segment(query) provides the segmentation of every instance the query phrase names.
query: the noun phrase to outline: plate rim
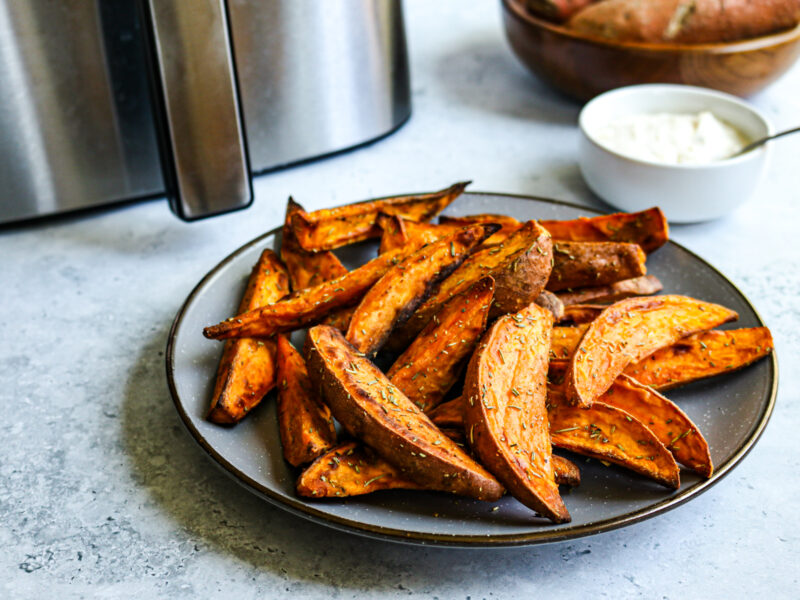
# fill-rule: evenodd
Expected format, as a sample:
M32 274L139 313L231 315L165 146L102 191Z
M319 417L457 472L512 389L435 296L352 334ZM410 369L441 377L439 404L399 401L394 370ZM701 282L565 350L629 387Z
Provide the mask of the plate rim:
M165 357L167 383L172 400L184 426L195 441L215 464L246 489L277 507L321 525L370 538L409 544L470 548L498 548L555 543L619 529L654 517L673 509L698 496L726 477L745 457L760 439L772 415L776 401L779 377L777 354L775 350L769 354L771 382L769 397L750 435L736 450L726 462L716 467L711 477L661 501L630 513L578 526L511 534L464 535L406 531L367 523L323 512L306 502L295 498L287 498L258 483L223 457L194 425L179 396L174 378L175 338L186 311L206 282L240 255L269 237L280 233L283 226L279 225L238 247L209 270L192 289L175 316L168 335ZM499 196L566 206L598 215L609 213L576 203L532 195L479 191L471 191L461 194L468 196ZM748 297L724 274L706 260L671 238L667 243L673 244L710 269L734 290L753 312L760 326L766 326L763 319ZM362 202L394 197L386 196Z

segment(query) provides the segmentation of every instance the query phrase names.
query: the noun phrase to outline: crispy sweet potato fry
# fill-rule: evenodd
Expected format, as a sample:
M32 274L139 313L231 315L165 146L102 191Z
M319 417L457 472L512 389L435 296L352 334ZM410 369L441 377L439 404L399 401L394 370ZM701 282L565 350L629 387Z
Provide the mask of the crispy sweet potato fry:
M769 354L773 349L773 341L769 329L765 327L758 327L724 331L716 330L702 332L683 338L671 346L658 350L649 356L628 366L624 372L643 384L659 390L666 390L689 382L740 369Z
M329 326L319 325L310 329L311 349L309 361L309 373L315 384L320 388L335 417L349 434L363 441L399 469L401 474L426 487L468 496L482 500L496 500L503 494L503 488L489 473L435 427L419 408L415 405L376 367L348 343L339 331Z
M426 413L434 424L442 429L464 429L464 402L463 397L459 397L440 404Z
M464 226L479 223L495 223L502 226L497 232L483 242L483 246L488 247L502 242L523 225L518 220L508 216L492 214L480 214L476 215L458 217L446 216L444 215L440 216L440 223L448 225L457 225Z
M296 489L299 496L318 498L345 497L361 495L388 489L424 489L420 485L402 475L399 470L376 453L357 441L347 441L337 446L321 456L303 471L297 481Z
M588 324L581 324L574 326L558 326L553 328L551 342L550 357L551 361L564 361L569 360L577 347L582 337L588 328Z
M593 242L606 241L634 243L640 245L645 252L651 253L669 240L668 225L665 217L659 208L655 207L638 213L616 213L588 218L584 217L573 220L544 220L539 223L551 233L554 240Z
M408 220L396 215L378 214L377 222L382 231L379 254L397 247L401 247L412 241L419 246L432 243L446 236L452 235L463 227L459 225L438 225Z
M668 487L676 489L680 486L680 475L678 465L670 452L646 426L624 411L597 401L588 409L568 405L557 400L551 395L548 399L551 442L556 447L617 464L653 479Z
M439 404L458 378L464 360L471 355L486 326L494 288L494 281L488 277L481 280L466 291L448 301L443 306L404 353L397 359L387 373L389 378L409 399L426 412Z
M672 345L680 339L696 332L710 329L728 321L738 319L736 312L722 306L679 295L666 295L651 297L636 297L620 301L610 306L591 323L572 356L566 378L566 397L570 403L582 406L590 406L593 400L608 389L620 373L632 363L637 362L659 349Z
M638 420L654 433L673 455L675 460L706 478L711 476L713 468L707 442L697 427L678 406L654 390L625 375L620 375L605 394L599 396L598 401L623 410Z
M413 247L394 250L381 255L341 277L295 293L283 300L239 315L214 326L206 327L203 332L206 337L213 339L222 339L240 337L269 337L275 334L300 328L321 319L334 310L357 303L371 286L375 284L388 270L406 256L414 251Z
M620 281L605 286L587 287L572 291L561 292L557 294L566 307L575 304L596 303L612 303L633 296L651 295L661 291L663 287L660 281L654 275L646 275Z
M549 236L535 221L529 221L504 242L493 247L480 250L474 253L440 285L436 293L423 303L405 324L397 329L392 336L391 347L395 349L405 347L422 329L446 301L462 292L484 277L491 276L495 281L495 297L490 317L522 309L536 299L544 288L551 269L552 247Z
M640 247L635 244L612 242L554 242L553 247L554 264L546 288L551 291L557 291L588 286L605 285L622 280L641 276L646 273L646 256Z
M291 220L293 230L301 247L312 252L330 250L349 244L380 236L383 230L376 224L377 214L382 213L400 216L413 221L428 221L440 212L461 194L469 182L461 182L438 192L427 194L396 197L348 205L336 208L319 210L311 213L300 211L293 214Z
M282 230L282 238L280 251L281 257L289 273L292 289L296 291L302 289L315 286L323 282L338 278L347 273L347 270L333 253L328 251L313 253L305 251L299 244L290 225L291 215L304 209L290 197L287 204L285 224Z
M552 314L534 303L516 314L503 316L489 329L469 363L464 389L465 427L469 444L481 461L506 487L515 498L538 513L556 522L567 522L571 518L559 494L554 478L546 407L549 340L553 322Z
M312 498L337 498L362 495L382 490L393 489L421 490L426 488L403 476L395 467L369 448L356 441L346 441L322 455L302 472L297 482L297 495ZM556 484L574 487L580 486L580 472L577 466L565 458L553 454L552 459ZM463 430L457 434L463 439Z
M405 321L429 295L434 286L457 268L480 242L491 233L491 229L487 231L483 225L475 225L458 230L455 234L424 246L388 270L366 293L352 316L345 338L360 352L374 356L397 324Z
M215 386L207 419L215 423L233 425L247 415L275 385L275 358L276 348L274 342L249 339L243 339L227 342L218 368ZM253 269L239 308L240 313L277 301L289 292L289 280L285 268L272 250L264 250Z
M303 359L285 336L279 335L277 339L278 394L277 407L279 430L284 457L293 467L311 462L336 444L336 433L329 408L322 403L314 391Z
M587 324L594 320L607 307L606 305L586 304L573 304L565 307L561 319L557 320L560 326L568 325L578 325Z

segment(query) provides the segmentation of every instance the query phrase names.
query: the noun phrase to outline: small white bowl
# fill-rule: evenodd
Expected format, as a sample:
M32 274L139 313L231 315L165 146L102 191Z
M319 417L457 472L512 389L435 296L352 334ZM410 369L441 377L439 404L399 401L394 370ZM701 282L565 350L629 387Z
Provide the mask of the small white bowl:
M597 140L596 132L611 121L624 116L661 112L670 113L694 113L709 111L739 130L752 141L772 134L773 128L766 118L752 106L731 95L699 87L669 84L648 84L620 88L598 96L584 106L579 116L581 134L579 154L580 169L589 187L609 204L627 211L636 211L659 205L670 222L683 223L707 221L728 214L752 197L766 168L769 155L768 144L740 156L706 164L667 164L632 158L609 149Z

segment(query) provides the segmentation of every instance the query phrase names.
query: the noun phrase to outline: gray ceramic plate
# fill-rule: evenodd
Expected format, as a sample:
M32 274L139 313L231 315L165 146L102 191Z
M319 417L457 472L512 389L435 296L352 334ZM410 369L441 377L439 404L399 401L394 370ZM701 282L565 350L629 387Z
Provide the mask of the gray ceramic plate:
M699 495L729 472L741 460L761 435L773 408L777 384L777 363L774 356L739 372L698 383L668 393L697 424L709 442L716 473L707 481L683 470L681 490L672 491L622 469L572 456L581 467L582 484L564 498L573 519L569 524L555 525L540 519L510 496L493 505L433 492L387 491L341 501L307 501L296 496L293 489L297 472L283 461L277 428L274 394L270 394L256 411L234 428L223 428L204 421L222 345L202 338L202 328L231 316L235 312L248 275L262 249L277 246L280 236L274 230L248 243L218 264L193 290L175 319L167 346L167 377L176 408L191 434L216 463L247 488L267 500L300 516L346 531L395 541L454 546L507 546L550 542L597 533L628 525L663 512ZM648 261L649 271L661 278L665 290L723 304L739 312L740 318L733 328L764 325L752 306L730 281L703 260L672 241L657 251ZM585 208L543 199L484 193L466 193L448 209L447 214L502 213L524 220L535 218L568 219L593 212ZM345 249L341 256L347 266L360 265L375 254L375 244L364 244Z

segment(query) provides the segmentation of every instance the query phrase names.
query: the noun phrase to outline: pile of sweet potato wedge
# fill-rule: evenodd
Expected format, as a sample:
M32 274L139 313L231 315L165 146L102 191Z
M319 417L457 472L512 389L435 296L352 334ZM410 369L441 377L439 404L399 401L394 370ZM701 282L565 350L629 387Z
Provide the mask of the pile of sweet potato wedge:
M771 333L765 328L715 330L738 315L718 304L678 295L656 295L662 284L646 271L646 258L668 240L667 224L659 209L564 221L518 221L507 216L486 214L432 219L460 196L467 184L459 183L439 192L372 201L308 213L290 199L278 254L266 249L253 270L238 315L203 330L207 338L226 340L207 419L226 426L238 423L276 387L279 428L285 460L298 469L297 494L310 498L340 498L396 488L449 492L491 502L508 493L541 516L559 524L571 520L558 486L578 486L581 474L573 461L552 452L554 448L616 464L674 489L680 486L679 464L707 478L713 470L708 444L686 414L660 392L689 382L742 368L772 351ZM354 270L346 270L332 250L369 239L381 240L377 256ZM305 346L296 350L287 334L305 328Z

